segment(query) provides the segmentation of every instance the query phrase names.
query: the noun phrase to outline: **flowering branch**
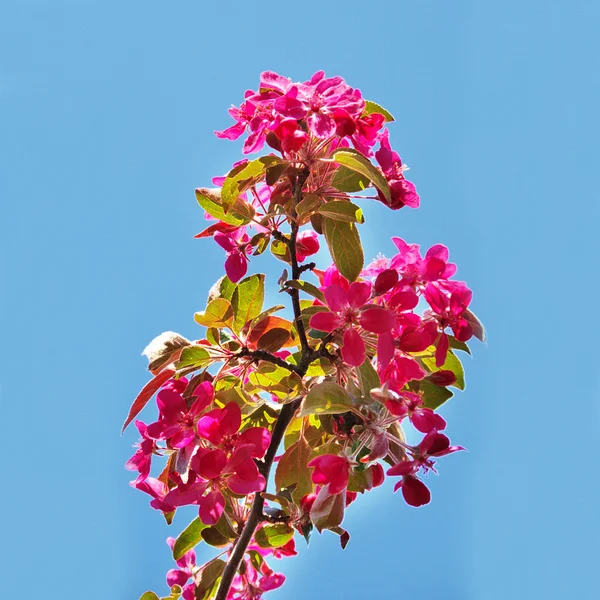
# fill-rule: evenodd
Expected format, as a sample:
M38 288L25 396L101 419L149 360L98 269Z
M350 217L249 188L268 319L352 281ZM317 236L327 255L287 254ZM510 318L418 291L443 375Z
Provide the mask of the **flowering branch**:
M246 92L243 104L229 110L236 123L216 135L233 140L247 133L243 154L254 154L268 144L275 153L236 162L226 176L213 178L214 188L197 188L195 197L211 222L196 238L212 237L225 253L225 275L211 289L205 310L194 314L195 322L206 329L204 338L192 342L170 331L157 337L145 350L153 376L132 404L125 426L132 422L155 393L159 416L153 423L134 421L142 439L125 467L138 473L131 485L151 497L150 505L171 523L179 506L196 505L199 515L176 538L167 538L178 568L166 573L173 600L255 600L283 584L284 576L273 571L266 561L295 555L295 531L307 539L313 529L335 533L344 549L350 536L342 527L346 507L390 476L399 478L394 488L414 508L429 503L431 494L420 475L435 471L438 459L460 450L443 432L448 424L435 410L465 385L459 352L470 352L466 342L473 337L485 340L485 330L470 308L472 293L464 282L453 280L456 270L446 247L438 243L422 255L419 246L392 237L397 253L390 259L381 256L366 266L358 228L366 221L358 202L379 201L392 210L420 206L415 186L404 177L405 165L392 148L386 123L393 121L392 115L338 78L318 72L307 82L297 83L271 72L264 72L257 92ZM265 275L247 274L251 258L268 250L288 266L278 284L291 298L293 321L275 315L283 306L264 307ZM195 547L202 542L226 550L202 565L196 565ZM305 259L318 253L323 238L334 263L324 270ZM407 421L424 436L417 445L408 444L402 430ZM166 465L152 477L152 462L165 456ZM264 491L274 468L274 494ZM144 593L141 600L159 600L153 592Z

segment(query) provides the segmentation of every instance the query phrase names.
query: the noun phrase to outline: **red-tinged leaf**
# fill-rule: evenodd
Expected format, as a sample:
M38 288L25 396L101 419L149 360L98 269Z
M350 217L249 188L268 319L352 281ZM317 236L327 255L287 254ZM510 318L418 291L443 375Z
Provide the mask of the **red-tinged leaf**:
M482 323L474 313L469 310L465 310L462 316L465 318L470 325L473 332L474 336L482 342L486 344L487 337L485 329Z
M334 533L335 533L340 536L340 543L343 550L344 550L348 543L350 539L350 534L344 529L340 527L336 527L329 529Z
M276 316L268 316L259 322L253 327L248 335L247 340L248 345L252 348L261 349L271 352L275 352L287 345L291 338L292 323L291 322Z
M175 373L175 370L170 368L165 368L146 384L134 401L130 408L128 416L122 428L122 433L141 411L147 403L163 384L167 382Z
M195 235L194 238L203 238L212 237L215 232L230 233L234 231L240 227L233 225L229 225L223 222L219 222L209 226L201 232Z
M311 520L320 533L324 529L330 529L338 527L343 521L345 505L345 491L337 494L330 494L328 490L329 485L325 485L320 491L311 508L310 515Z
M278 490L296 485L293 496L296 500L312 492L313 485L311 478L311 471L307 466L311 452L311 448L304 437L301 434L297 442L289 446L278 462L275 477L275 483Z

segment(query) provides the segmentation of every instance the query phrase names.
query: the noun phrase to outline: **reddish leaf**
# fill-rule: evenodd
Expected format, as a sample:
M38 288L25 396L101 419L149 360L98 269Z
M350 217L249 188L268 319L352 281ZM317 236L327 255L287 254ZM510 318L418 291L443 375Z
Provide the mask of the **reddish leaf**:
M175 374L175 370L171 368L166 368L159 373L151 380L147 383L138 395L131 406L128 416L122 428L122 433L141 411L147 403L163 384L171 378Z

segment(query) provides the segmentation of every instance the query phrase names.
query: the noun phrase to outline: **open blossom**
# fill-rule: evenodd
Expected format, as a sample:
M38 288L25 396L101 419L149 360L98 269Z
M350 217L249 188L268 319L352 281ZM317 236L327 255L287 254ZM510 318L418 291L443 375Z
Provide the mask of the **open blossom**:
M139 474L136 482L144 481L148 476L150 471L152 456L157 448L155 440L148 436L147 431L147 425L136 419L135 424L142 438L135 453L126 463L126 469L133 471L138 471Z
M168 440L172 448L182 448L188 445L196 436L196 426L200 413L211 404L214 396L213 386L208 382L204 382L198 385L192 395L195 399L189 409L186 401L182 395L187 385L187 379L181 378L177 380L169 380L157 394L157 403L160 414L159 420L147 426L147 435L151 438L157 440Z
M419 245L407 243L399 237L391 238L398 250L398 254L393 257L390 262L390 267L398 271L402 284L413 286L425 285L429 282L450 279L457 271L456 265L448 262L449 256L448 248L441 244L436 244L428 250L424 258L421 257Z
M430 493L426 485L415 476L421 470L426 471L435 470L433 458L437 458L465 449L460 446L450 446L450 442L447 436L434 429L427 433L418 446L411 448L412 460L403 461L390 468L386 474L390 476L399 476L403 478L394 486L394 491L401 489L406 502L413 506L420 506L426 504L430 501Z
M310 318L309 326L319 331L330 332L340 330L344 332L343 337L342 356L345 362L353 366L359 366L364 362L366 354L365 345L360 333L359 327L369 332L379 334L389 332L396 322L393 313L381 307L366 304L371 295L371 285L367 282L353 282L347 290L336 284L329 285L324 292L329 311L316 313Z
M266 562L261 563L260 570L256 569L249 560L245 560L243 569L235 576L228 596L228 600L257 600L262 598L264 592L270 591L281 587L285 580L285 576L280 573L276 573L268 567Z
M227 275L232 282L237 282L247 273L249 259L246 254L249 247L250 239L246 233L244 228L240 228L227 233L219 231L214 233L214 239L226 252L225 270Z

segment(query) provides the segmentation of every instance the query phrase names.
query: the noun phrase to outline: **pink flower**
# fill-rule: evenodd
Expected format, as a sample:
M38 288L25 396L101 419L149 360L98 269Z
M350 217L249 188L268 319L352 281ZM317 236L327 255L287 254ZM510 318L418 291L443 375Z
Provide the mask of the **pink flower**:
M434 245L426 252L425 259L421 258L418 244L408 244L398 236L391 239L399 250L398 254L390 260L390 268L396 269L400 275L403 284L412 286L423 285L429 282L444 279L448 279L456 273L456 265L448 262L449 256L448 248L440 244Z
M412 460L403 461L395 465L388 470L387 475L403 477L394 487L394 491L402 488L403 495L407 503L413 506L420 506L426 504L430 501L430 493L425 484L415 476L421 468L425 471L431 470L435 471L433 458L438 458L457 451L464 450L461 446L450 446L449 438L433 429L425 435L419 446L411 448Z
M451 328L457 340L464 342L468 341L474 334L470 323L464 316L472 298L472 292L463 282L453 282L447 281L443 287L430 282L425 289L424 295L433 312L433 316L438 321L441 332L436 351L436 364L439 368L444 364L449 346L449 340L445 330L447 326Z
M193 393L196 399L189 409L182 395L188 381L184 378L168 381L157 394L157 403L160 413L160 419L156 422L147 426L147 434L150 438L158 440L168 440L172 448L182 448L186 446L196 437L196 423L200 414L213 400L214 392L212 385L208 382L204 382L197 386Z
M304 130L300 128L297 121L291 118L286 118L281 121L273 131L273 132L281 142L281 150L286 153L293 152L298 152L308 140L309 136Z
M263 562L260 567L260 571L256 569L249 560L244 560L243 568L239 570L233 580L229 595L227 600L257 600L261 598L264 592L273 590L282 586L285 580L285 576L280 573L276 573L268 567L267 563Z
M311 256L319 252L320 246L317 233L312 230L301 231L297 236L296 245L296 250L297 260L300 262L304 261L307 256Z
M246 255L250 239L245 232L245 228L240 228L232 232L224 233L219 231L215 232L213 238L226 252L225 270L227 275L232 282L236 283L246 274L248 267L248 259Z
M329 485L329 494L338 494L347 488L351 465L349 461L346 457L334 455L321 455L310 461L307 466L314 469L312 476L312 481L320 486Z
M344 331L342 351L342 356L345 362L352 366L360 366L364 361L366 355L364 342L358 329L360 327L367 331L378 334L389 332L395 324L395 318L393 313L381 307L370 305L365 305L371 294L371 284L364 282L353 282L347 290L335 284L329 285L324 292L325 298L330 311L317 313L311 317L309 324L314 329L326 332L332 332L338 329Z
M404 178L403 172L404 168L400 156L394 151L391 148L389 140L389 131L386 129L380 139L380 149L374 154L389 185L391 194L391 201L388 201L386 197L380 192L377 193L380 200L391 208L395 210L399 209L406 205L412 208L418 208L420 203L419 197L413 184Z
M168 586L171 587L174 585L184 586L192 575L192 570L196 565L196 558L195 551L192 549L182 556L176 563L180 569L173 569L168 572L166 577ZM173 552L176 539L171 537L167 537L167 543Z
M143 440L137 445L138 449L132 457L127 462L125 466L127 470L140 472L135 482L139 483L148 477L150 470L152 457L157 447L156 442L147 435L147 425L136 419L135 424Z

